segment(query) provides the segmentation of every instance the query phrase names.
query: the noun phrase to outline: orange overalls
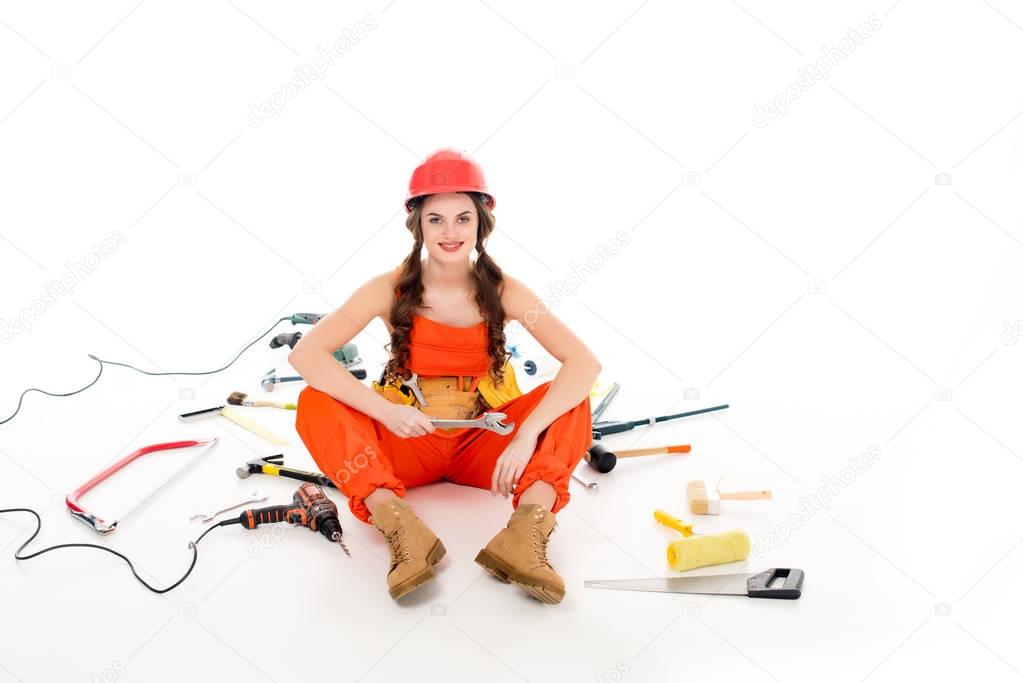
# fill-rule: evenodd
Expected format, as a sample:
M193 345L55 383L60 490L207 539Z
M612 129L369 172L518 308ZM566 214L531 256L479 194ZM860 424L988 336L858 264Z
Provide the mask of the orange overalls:
M491 410L506 413L505 423L515 423L515 431L505 437L481 428L438 429L423 436L401 438L373 418L312 387L306 387L299 395L295 427L320 470L329 477L348 499L353 516L370 524L365 498L378 486L391 489L402 498L406 489L444 479L462 485L490 489L497 460L522 423L547 393L552 382L547 382ZM589 396L555 420L538 437L536 450L516 486L512 500L513 509L518 507L520 495L538 479L549 483L556 489L556 500L550 511L556 513L570 501L569 486L571 474L593 440ZM487 351L488 331L484 321L470 328L454 327L416 315L412 322L408 369L420 376L483 376L488 372L490 361Z

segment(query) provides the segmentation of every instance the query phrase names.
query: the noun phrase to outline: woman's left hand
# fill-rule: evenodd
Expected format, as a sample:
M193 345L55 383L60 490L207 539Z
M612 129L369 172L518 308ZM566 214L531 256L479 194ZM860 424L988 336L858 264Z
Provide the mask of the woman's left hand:
M506 497L512 492L513 486L517 484L525 468L535 453L538 436L530 433L518 431L496 462L492 478L492 495L500 493Z

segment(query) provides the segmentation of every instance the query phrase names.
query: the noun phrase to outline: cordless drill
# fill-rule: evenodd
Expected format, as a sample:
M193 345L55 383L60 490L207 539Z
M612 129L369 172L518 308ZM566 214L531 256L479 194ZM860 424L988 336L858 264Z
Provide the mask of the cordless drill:
M306 527L314 531L318 531L329 540L337 542L350 558L350 552L342 540L342 531L336 505L325 495L320 487L312 483L305 483L298 488L293 497L294 504L271 506L243 511L236 520L226 520L220 524L239 524L248 529L254 529L261 524L285 522Z

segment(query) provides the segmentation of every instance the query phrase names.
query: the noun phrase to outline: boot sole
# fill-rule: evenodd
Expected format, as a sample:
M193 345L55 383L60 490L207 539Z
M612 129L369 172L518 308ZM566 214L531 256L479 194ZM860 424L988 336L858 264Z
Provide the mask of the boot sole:
M389 589L389 594L393 599L397 599L409 593L432 580L435 576L432 567L438 563L446 554L446 549L442 542L438 539L430 551L427 556L428 567L418 574L413 576L401 583Z
M474 560L489 573L504 583L513 583L531 597L545 604L559 604L564 597L565 591L559 587L536 582L524 576L485 549L482 549Z

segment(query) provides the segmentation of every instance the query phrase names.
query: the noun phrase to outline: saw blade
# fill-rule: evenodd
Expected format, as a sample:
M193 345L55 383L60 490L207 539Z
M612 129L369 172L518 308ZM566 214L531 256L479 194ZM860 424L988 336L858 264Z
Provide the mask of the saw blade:
M695 594L748 596L747 581L751 574L736 574L732 575L717 575L693 577L667 577L643 579L617 579L584 581L584 586L588 588Z

